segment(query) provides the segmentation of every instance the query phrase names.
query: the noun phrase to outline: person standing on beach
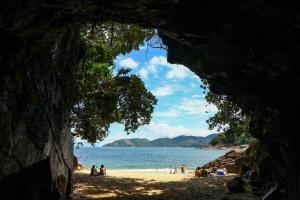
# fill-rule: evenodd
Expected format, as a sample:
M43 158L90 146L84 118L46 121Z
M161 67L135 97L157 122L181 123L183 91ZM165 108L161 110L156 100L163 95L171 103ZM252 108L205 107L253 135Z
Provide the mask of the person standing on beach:
M174 174L177 174L177 165L175 164L174 170Z
M186 171L186 167L184 163L181 167L181 171L184 175Z
M170 174L172 174L172 166L170 164Z

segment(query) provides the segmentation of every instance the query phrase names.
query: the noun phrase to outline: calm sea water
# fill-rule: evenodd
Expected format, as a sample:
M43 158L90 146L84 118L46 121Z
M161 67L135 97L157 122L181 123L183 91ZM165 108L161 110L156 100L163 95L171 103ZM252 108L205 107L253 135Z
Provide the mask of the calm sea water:
M170 165L175 165L180 166L185 163L188 169L193 169L198 166L201 166L206 163L226 153L226 151L222 150L206 150L191 148L169 147L82 147L79 149L75 149L75 154L78 158L79 162L85 166L91 167L93 165L99 166L103 164L110 169L164 169L169 168Z

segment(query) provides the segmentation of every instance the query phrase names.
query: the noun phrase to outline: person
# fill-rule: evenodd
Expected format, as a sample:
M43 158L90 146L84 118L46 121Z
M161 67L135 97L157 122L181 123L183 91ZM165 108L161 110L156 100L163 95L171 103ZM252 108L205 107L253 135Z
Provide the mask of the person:
M103 164L102 164L100 168L99 175L102 176L106 176L106 169Z
M174 170L174 174L177 174L177 165L175 164Z
M170 164L170 174L172 174L172 166Z
M181 167L181 171L184 175L186 171L186 167L184 163Z
M198 166L195 171L195 177L201 177L201 168Z
M97 176L97 171L95 165L93 165L91 169L90 176Z

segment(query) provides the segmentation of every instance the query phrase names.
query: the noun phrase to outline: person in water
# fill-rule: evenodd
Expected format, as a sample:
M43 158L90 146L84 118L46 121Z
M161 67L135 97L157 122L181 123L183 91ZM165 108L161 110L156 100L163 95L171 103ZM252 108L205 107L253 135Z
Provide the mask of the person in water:
M93 165L91 169L90 176L97 176L97 171L95 165Z
M101 176L105 176L106 174L106 169L103 164L100 166L100 170L98 174Z

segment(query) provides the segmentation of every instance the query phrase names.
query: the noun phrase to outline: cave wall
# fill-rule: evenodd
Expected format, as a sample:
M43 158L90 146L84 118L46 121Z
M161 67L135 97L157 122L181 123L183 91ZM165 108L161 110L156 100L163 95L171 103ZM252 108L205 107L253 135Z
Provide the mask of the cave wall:
M83 23L107 20L130 23L136 23L142 26L158 28L159 34L168 48L168 61L185 65L210 84L210 89L216 93L227 95L247 113L251 115L251 133L261 141L263 147L268 151L274 164L276 179L288 193L290 199L300 199L300 187L298 131L300 127L300 116L297 108L298 100L296 96L300 94L300 77L298 72L300 45L300 26L299 6L289 2L276 3L265 0L258 1L252 0L245 1L231 0L227 1L205 0L196 3L191 1L169 0L156 1L152 0L104 1L77 1L33 0L27 1L13 0L2 2L0 10L1 50L0 114L1 118L0 160L6 160L0 164L0 179L3 183L16 173L48 159L51 173L51 184L60 185L58 179L60 175L67 178L70 171L71 140L68 125L68 110L71 103L74 89L74 72L80 56L80 47L78 35L78 26ZM56 186L63 196L67 187ZM59 166L60 170L56 170L55 166Z
M80 46L78 26L71 24L59 24L66 18L51 10L44 10L34 6L32 2L28 2L21 10L21 5L13 5L17 12L1 6L1 10L5 8L11 13L5 12L5 16L1 15L1 43L0 48L1 54L0 61L1 65L0 74L0 166L0 199L65 199L70 191L71 187L73 160L73 141L69 125L69 112L76 89L74 85L74 73L80 57Z

